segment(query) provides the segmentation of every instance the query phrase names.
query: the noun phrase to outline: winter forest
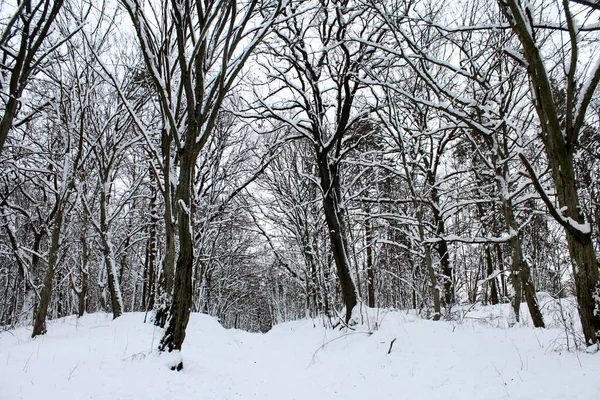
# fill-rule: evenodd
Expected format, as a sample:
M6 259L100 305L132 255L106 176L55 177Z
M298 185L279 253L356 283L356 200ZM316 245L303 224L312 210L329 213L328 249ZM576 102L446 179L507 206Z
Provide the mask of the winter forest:
M311 335L309 376L315 373L315 358L355 351L353 346L377 346L383 360L406 363L399 332L418 326L412 337L442 348L454 330L471 332L462 341L479 341L472 331L482 329L490 336L478 357L502 359L505 352L494 337L531 338L540 365L518 354L531 379L545 372L541 357L569 357L575 375L588 372L587 390L553 398L598 399L600 363L600 183L600 2L589 0L0 0L0 363L3 371L29 369L28 353L10 369L21 344L51 349L53 329L75 340L86 328L99 341L122 330L149 339L135 355L119 347L118 363L136 362L162 379L178 380L200 368L209 369L210 342L188 361L187 355L213 335L228 335L244 341L286 338L287 362L293 357L294 340ZM435 389L451 398L514 398L517 393L506 381L502 388L478 397ZM270 398L247 382L253 392L198 394L199 398ZM2 392L10 380L0 375L0 399L34 398L33 392ZM272 398L351 398L360 394L297 394ZM529 398L552 398L537 392L519 392ZM371 343L352 334L381 335ZM68 381L83 366L69 365ZM111 329L104 337L94 324Z

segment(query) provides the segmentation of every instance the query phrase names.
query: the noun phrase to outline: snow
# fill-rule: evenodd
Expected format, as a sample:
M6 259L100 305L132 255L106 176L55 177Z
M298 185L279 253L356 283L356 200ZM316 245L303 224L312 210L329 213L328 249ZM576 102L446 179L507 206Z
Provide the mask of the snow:
M185 399L397 399L402 398L439 399L597 399L600 392L600 355L568 351L564 348L565 328L550 313L558 310L553 299L540 299L550 329L533 329L525 310L521 323L509 328L510 305L456 309L457 321L426 321L413 312L370 310L368 317L355 314L353 318L361 322L352 329L325 329L320 319L284 323L263 334L224 329L211 316L192 314L182 354L159 354L156 349L163 330L143 321L144 313L128 313L113 321L108 314L91 314L80 318L70 317L48 322L48 335L31 340L29 327L0 333L0 399L158 399L172 398ZM181 357L185 370L176 373L168 368ZM577 314L573 300L567 310Z

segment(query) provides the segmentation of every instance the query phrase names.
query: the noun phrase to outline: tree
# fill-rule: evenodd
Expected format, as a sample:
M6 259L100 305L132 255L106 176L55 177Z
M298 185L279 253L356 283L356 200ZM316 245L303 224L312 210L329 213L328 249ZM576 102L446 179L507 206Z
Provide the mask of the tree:
M536 29L533 18L537 18L536 10L515 0L500 0L499 5L521 44L522 58L519 53L515 54L521 65L525 66L532 85L531 96L535 104L540 126L539 134L543 142L555 187L558 209L553 203L542 186L532 166L525 157L520 156L532 181L554 219L564 228L572 261L580 317L586 343L590 345L598 342L600 334L600 305L599 264L594 247L591 223L583 213L578 192L574 161L589 107L600 80L600 64L592 64L592 58L585 56L582 52L585 43L580 24L576 22L568 0L562 1L563 26L568 32L568 40L564 58L557 63L565 74L561 78L565 81L566 93L563 104L559 104L548 70L554 61L545 58L542 46L536 39ZM561 117L560 108L565 109L565 115Z
M0 40L1 57L0 66L0 116L0 155L3 150L9 133L20 108L21 96L34 75L43 67L48 57L60 44L63 39L58 40L48 45L48 38L51 33L51 29L63 5L63 0L42 0L38 1L24 0L16 4L7 20L0 22L1 33Z
M349 245L349 238L343 194L342 169L342 159L353 147L347 139L365 133L360 130L370 109L359 100L366 87L360 78L364 73L364 68L373 58L373 49L358 39L376 41L379 33L371 15L357 3L333 0L322 2L304 10L292 8L286 10L286 22L276 28L272 39L267 44L265 69L269 79L268 98L261 101L257 108L260 118L269 118L287 127L311 144L313 151L313 162L316 166L327 228L345 307L345 323L349 322L354 308L357 303L357 294L351 267L352 249Z
M134 25L146 68L160 101L163 118L163 132L170 137L176 148L179 171L174 197L179 246L169 324L159 347L163 351L181 350L192 305L192 279L194 268L193 197L193 178L198 156L211 136L226 97L236 81L246 61L271 28L282 8L282 3L275 1L262 4L258 0L221 2L182 0L174 0L164 5L153 21L148 16L141 2L134 0L124 0L123 4L127 10ZM152 31L153 22L163 29L155 35ZM181 362L173 367L179 370L184 367ZM172 184L170 179L163 183L163 187ZM170 63L173 50L174 64Z

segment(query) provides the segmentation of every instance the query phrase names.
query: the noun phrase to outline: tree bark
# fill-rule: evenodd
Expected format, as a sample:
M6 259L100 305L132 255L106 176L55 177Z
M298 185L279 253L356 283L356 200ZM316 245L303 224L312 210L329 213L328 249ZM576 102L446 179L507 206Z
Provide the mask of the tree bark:
M118 280L113 248L109 235L108 208L108 200L109 194L107 193L108 185L107 179L103 179L101 183L102 187L100 191L100 234L102 243L104 260L106 267L108 286L111 302L111 306L114 319L118 318L123 312L123 302L119 282Z
M428 172L428 177L431 188L432 207L434 222L437 228L436 234L440 236L440 240L436 246L440 259L441 272L443 276L443 283L444 293L443 298L445 306L448 307L454 303L454 298L453 269L450 264L448 242L444 239L445 231L445 222L439 210L439 195L435 180L435 176Z
M600 332L600 306L599 263L596 257L590 223L586 221L580 207L574 168L574 155L585 113L600 79L600 70L596 69L595 74L584 88L580 102L575 108L575 70L577 66L577 38L573 31L573 21L568 6L568 2L563 2L565 14L571 40L571 60L566 81L567 85L566 115L562 123L553 89L529 20L524 14L532 12L523 8L522 4L515 0L506 0L499 3L513 30L517 35L523 47L523 53L528 63L527 71L532 84L532 91L541 128L541 134L555 186L559 207L557 211L534 175L532 169L528 168L533 182L546 204L550 213L565 230L570 256L573 262L574 274L579 313L585 340L588 345L597 343Z
M169 322L159 347L161 351L180 351L186 335L186 328L189 320L192 304L192 277L194 269L194 259L191 211L192 178L196 159L196 153L194 149L195 135L189 135L185 143L186 147L182 150L179 183L177 187L176 198L179 241L179 255L177 261L173 294L173 299L169 314ZM178 370L184 367L181 363L173 367Z
M147 246L144 275L143 293L142 300L142 308L145 310L149 310L154 309L156 292L155 283L155 279L156 273L155 269L157 246L157 226L158 220L156 204L156 191L153 189L150 205L151 213L149 231L149 236Z
M366 264L367 280L367 284L368 306L372 308L375 307L375 277L373 261L373 238L371 222L370 215L365 220L365 227L366 249Z
M534 285L532 279L529 265L525 260L522 253L522 246L518 231L518 227L512 209L512 205L510 200L502 196L502 203L506 225L507 225L511 237L509 242L512 250L511 273L511 278L515 292L515 296L513 300L513 308L516 316L516 320L519 321L520 302L522 301L523 292L525 294L526 300L534 326L543 328L545 326L541 312L538 304Z
M497 287L496 281L496 277L491 277L494 273L494 268L492 256L490 247L491 245L487 244L489 245L485 245L485 256L487 268L487 275L489 280L490 294L490 301L493 306L499 303Z
M3 57L3 64L7 63L7 55L14 56L14 64L10 65L6 64L6 69L9 73L7 99L0 122L0 155L3 150L9 133L19 109L20 99L38 61L35 57L48 34L63 4L63 0L52 0L51 6L47 7L42 2L34 4L29 0L24 0L25 4L19 17L23 24L17 32L8 30L5 39L10 40L20 36L18 50L13 52L9 50L8 42L0 43L0 46L5 53ZM43 0L48 6L50 0Z
M52 297L52 293L55 269L57 263L59 250L60 250L60 237L63 220L63 211L58 207L54 221L54 226L52 230L51 241L51 245L49 250L48 263L42 290L40 294L40 299L36 313L34 323L32 334L32 338L46 333L46 320L49 304Z
M353 309L357 303L357 295L355 286L351 276L351 269L348 254L348 247L343 224L343 211L340 206L340 199L341 193L337 166L331 166L328 159L327 153L317 148L316 150L322 193L323 191L323 205L334 259L341 288L343 301L346 308L345 323L350 321Z
M164 327L166 323L169 311L172 295L174 281L176 250L176 231L173 219L174 212L173 207L173 201L171 181L171 147L172 139L163 128L161 142L161 150L164 160L163 172L164 174L164 186L163 197L165 205L164 215L163 213L165 232L165 245L164 254L162 262L162 271L159 280L157 290L157 298L158 304L154 322L156 326Z

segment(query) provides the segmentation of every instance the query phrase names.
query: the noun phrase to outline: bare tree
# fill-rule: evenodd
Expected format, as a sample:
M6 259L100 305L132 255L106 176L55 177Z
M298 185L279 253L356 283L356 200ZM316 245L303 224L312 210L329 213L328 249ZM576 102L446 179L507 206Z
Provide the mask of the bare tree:
M286 10L287 21L277 28L273 39L269 42L266 69L270 78L269 98L261 102L260 113L261 118L271 118L288 127L310 143L313 149L313 161L317 168L324 213L345 307L345 322L349 322L354 307L357 303L357 292L352 276L352 249L349 245L349 237L343 196L342 159L354 147L345 140L361 131L361 127L370 111L359 99L365 87L360 78L364 73L363 68L373 57L372 47L361 43L359 39L376 42L379 34L377 27L369 13L357 4L333 0L321 2L303 10L294 8Z
M194 269L193 198L193 186L194 172L198 156L211 136L225 99L254 49L268 32L281 11L282 6L280 2L261 3L257 0L221 2L182 0L172 0L153 16L156 21L149 17L141 3L136 0L123 0L124 4L134 25L146 67L159 97L164 120L164 132L171 137L176 148L179 171L174 200L179 238L179 246L169 324L160 345L161 350L181 350L192 304L192 278ZM154 34L151 27L153 22L160 23L162 33ZM174 65L169 57L163 57L164 51L174 51ZM180 363L173 368L180 369L184 366ZM170 179L164 185L171 185Z
M51 29L63 5L63 0L42 0L38 1L25 0L15 3L9 18L5 21L0 22L0 50L0 111L1 115L0 124L0 155L4 148L6 140L19 110L21 97L30 80L43 65L49 54L62 42L60 40L48 45L48 37L51 33Z
M542 186L532 166L525 157L520 156L533 182L553 218L564 228L573 265L579 312L586 343L590 345L598 342L600 329L600 304L599 265L592 238L592 227L588 218L583 214L577 187L574 160L590 104L600 81L600 65L581 52L585 44L581 24L575 21L569 0L562 1L563 25L569 32L563 58L557 62L545 57L541 45L536 39L535 18L539 18L537 10L515 0L500 0L499 5L522 46L514 56L526 68L531 84L531 94L535 104L540 126L540 132L555 185L558 209L553 203ZM559 103L548 70L554 63L561 65L558 69L565 72L561 78L565 80L566 94L563 103ZM565 109L564 115L559 111Z

